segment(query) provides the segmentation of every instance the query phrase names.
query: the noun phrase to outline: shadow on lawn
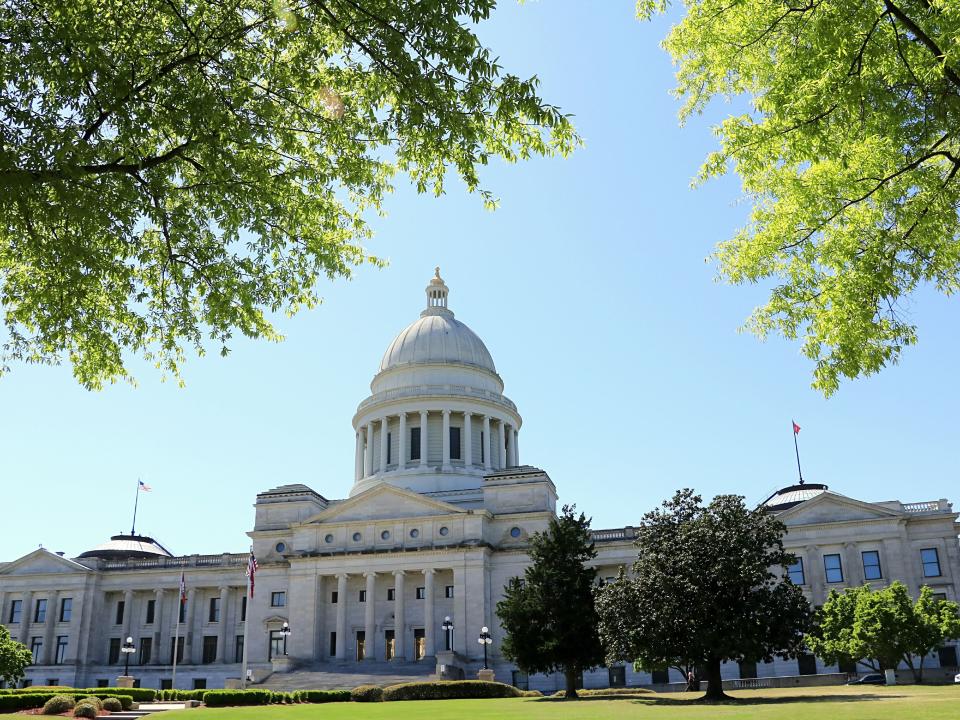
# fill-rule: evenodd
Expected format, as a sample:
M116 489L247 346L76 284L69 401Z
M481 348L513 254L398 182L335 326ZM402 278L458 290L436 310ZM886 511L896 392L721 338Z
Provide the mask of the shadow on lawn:
M701 696L693 698L674 698L649 694L629 694L580 696L579 702L600 701L628 701L635 704L669 706L678 707L700 705L772 705L811 702L851 702L899 699L906 697L902 695L885 695L863 693L853 695L839 694L783 696L779 697L732 697L725 701L707 701ZM564 697L543 697L534 702L567 702Z

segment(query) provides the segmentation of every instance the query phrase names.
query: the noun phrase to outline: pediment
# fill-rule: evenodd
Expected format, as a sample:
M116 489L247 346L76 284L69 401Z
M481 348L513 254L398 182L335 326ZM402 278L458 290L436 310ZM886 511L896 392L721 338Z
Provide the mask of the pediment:
M43 574L89 573L90 569L74 561L58 555L43 548L40 548L4 566L0 571L0 575L10 576Z
M835 522L881 520L901 517L900 513L878 505L861 501L831 492L824 492L779 514L778 518L788 526Z
M386 484L382 484L332 506L307 520L302 524L332 523L404 518L466 513L466 511L447 503L429 498L409 490L405 490Z

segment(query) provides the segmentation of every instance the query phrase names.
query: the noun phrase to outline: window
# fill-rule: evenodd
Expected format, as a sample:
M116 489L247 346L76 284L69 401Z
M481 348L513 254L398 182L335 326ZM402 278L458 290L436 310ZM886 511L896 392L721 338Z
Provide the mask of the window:
M362 603L366 602L366 590L360 590L358 594L358 602Z
M196 690L202 689L206 689L207 686L205 678L193 678L193 689Z
M454 586L452 585L448 585L446 586L445 587L445 598L453 598L454 596Z
M395 630L384 630L384 640L385 660L392 660L395 656Z
M878 551L863 551L862 556L865 580L876 580L881 579L882 574Z
M142 637L140 641L138 657L140 665L146 665L150 663L152 654L152 638L148 637Z
M923 577L939 577L941 573L937 548L933 548L921 549L921 558L923 569Z
M180 636L179 638L171 638L170 651L170 664L172 664L174 655L174 643L176 639L176 655L177 663L182 663L184 656L184 637Z
M202 664L211 664L216 660L217 652L217 636L203 636L202 645Z
M410 530L409 534L411 538L416 539L419 535L419 530L416 528L414 528Z
M151 599L147 601L146 611L145 624L153 624L155 620L155 599Z
M337 653L337 639L336 632L330 632L329 645L329 657L335 657Z
M797 659L798 661L798 675L813 675L817 674L816 656L809 654L800 654Z
M160 683L160 689L165 690L172 689L172 678L161 678ZM103 687L106 687L106 680L105 683Z
M271 607L285 607L285 592L282 591L278 592L271 592Z
M286 549L286 546L284 542L278 542L275 546L275 551L278 553L284 553Z
M30 650L33 657L33 664L39 664L42 658L41 657L43 642L43 637L36 636L31 638Z
M46 685L50 687L54 687L59 685L59 678L47 678L46 681Z
M325 543L329 544L333 542L334 538L335 537L331 534L326 534L324 539Z
M843 582L843 576L841 558L839 554L828 554L823 556L826 579L827 583L834 583Z
M359 661L366 659L365 631L359 630L356 633L356 660Z
M35 603L35 608L33 622L38 623L45 622L46 619L47 599L38 599Z
M245 593L241 601L241 614L240 621L245 623L246 616L247 600L247 596Z
M108 657L107 662L112 665L119 663L120 658L121 638L109 638Z
M360 532L357 532L353 533L352 538L354 542L360 542L362 538L362 536Z
M21 622L22 612L22 600L13 600L11 605L8 624L18 624Z
M936 601L947 601L947 594L944 592L938 592L931 595L932 599Z
M938 649L939 663L940 667L947 668L954 668L958 667L957 646L950 646L948 647L942 647Z
M237 635L235 639L235 663L242 663L243 659L244 641L243 635Z
M625 667L621 665L622 666L613 666L608 668L608 683L610 687L625 687L626 683L625 672Z
M332 591L331 594L331 604L337 604L338 602L338 591Z
M60 603L59 622L70 622L72 614L72 598L63 598Z
M665 669L663 670L653 670L651 674L651 684L665 684L669 683L669 671Z
M276 657L282 657L284 654L284 640L282 632L279 630L271 630L269 634L269 655L268 659L272 659Z
M838 669L841 673L852 674L857 674L857 662L848 657L843 657L838 660Z
M805 579L803 563L803 558L797 558L797 562L788 567L788 577L794 585L801 585L805 584Z
M410 460L421 460L421 430L418 426L410 429Z
M56 636L56 646L55 651L54 664L64 664L66 657L66 653L68 645L68 636Z
M208 621L212 623L220 622L220 597L215 597L209 599L209 604Z
M420 600L425 599L425 587L417 587L416 590L416 596L415 594L416 599Z
M387 530L383 530L380 535L381 539L384 540L389 540L390 536L390 532Z
M514 527L510 529L510 534L512 538L518 538L520 537L522 532L520 528L518 527Z
M450 458L453 459L458 460L462 459L461 450L461 427L449 427L449 436Z
M390 601L395 601L395 588L388 588L387 591L387 600Z
M179 603L179 615L178 615L180 623L184 623L186 616L186 609L187 601L181 599Z
M484 433L482 430L480 433L480 459L481 463L486 463L485 454L485 446Z
M758 677L757 672L757 666L756 662L744 662L742 661L738 663L739 667L739 677L742 679L754 679Z
M21 688L27 688L32 687L33 683L32 679L24 679L21 684Z
M117 602L116 608L115 619L115 624L119 625L123 623L124 614L125 610L125 602L121 600Z
M388 432L387 435L387 452L386 463L391 465L392 461L392 433Z
M447 536L449 532L449 528L445 526L441 526L439 530L439 534L442 536Z

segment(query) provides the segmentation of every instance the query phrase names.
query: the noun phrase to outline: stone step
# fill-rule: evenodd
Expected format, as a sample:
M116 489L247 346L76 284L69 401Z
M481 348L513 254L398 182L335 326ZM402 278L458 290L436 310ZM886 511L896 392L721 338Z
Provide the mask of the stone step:
M343 662L303 667L288 673L275 673L252 687L281 691L287 691L313 689L351 689L359 685L372 684L381 686L427 679L434 674L436 665L432 663L351 663Z

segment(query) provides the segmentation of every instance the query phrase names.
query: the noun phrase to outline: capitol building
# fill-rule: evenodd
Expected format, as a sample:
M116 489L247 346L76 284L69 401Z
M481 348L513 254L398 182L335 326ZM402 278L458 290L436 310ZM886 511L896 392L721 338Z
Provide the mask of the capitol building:
M256 496L254 525L248 535L259 563L253 600L246 600L246 552L217 555L172 555L157 539L121 534L72 558L42 548L0 565L0 621L34 653L25 684L113 685L124 669L123 642L131 637L130 673L142 687L171 687L173 654L177 657L176 687L221 687L239 677L245 649L253 682L272 687L325 687L324 678L411 677L441 672L446 677L475 677L484 660L477 638L482 627L491 628L490 665L499 681L547 691L564 686L562 676L525 676L499 654L503 634L494 611L509 579L525 572L529 540L556 514L557 489L547 472L521 455L522 416L509 397L486 344L449 309L449 291L438 270L427 286L425 308L388 346L366 396L354 414L354 483L348 498L330 499L318 488L295 484L266 489ZM821 604L830 590L869 582L879 587L900 579L915 595L924 583L941 597L960 601L960 555L958 515L946 499L872 502L851 498L817 483L785 487L764 502L789 528L784 545L800 559L789 574L814 604ZM615 576L635 560L634 531L629 527L594 530L598 582ZM742 678L839 672L812 656L764 665L726 664L723 677ZM583 686L658 685L681 679L676 671L640 672L627 665L586 672ZM924 660L930 667L957 665L957 647L948 646ZM187 602L178 604L181 573L185 582ZM630 513L638 520L648 508L636 507ZM573 498L589 513L588 498Z

